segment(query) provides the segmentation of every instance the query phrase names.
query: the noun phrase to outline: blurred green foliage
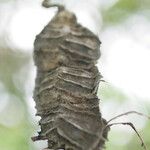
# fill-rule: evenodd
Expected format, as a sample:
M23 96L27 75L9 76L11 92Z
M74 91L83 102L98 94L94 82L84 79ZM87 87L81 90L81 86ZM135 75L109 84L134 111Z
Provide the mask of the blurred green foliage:
M2 126L1 124L0 129L0 149L5 150L26 150L33 149L29 143L28 140L29 142L29 136L31 131L30 126L25 123L27 122L22 122L22 124L9 128L11 127Z
M101 97L102 101L104 99L106 101L112 101L114 100L121 103L129 98L119 89L118 89L115 87L107 83L101 83L100 86L99 93L98 91L98 96Z
M138 13L141 15L144 14L145 11L150 14L150 1L148 0L118 0L116 3L109 8L105 10L102 11L102 13L104 25L103 25L104 27L108 25L108 26L113 24L117 24L116 25L129 18L130 16L135 14ZM150 17L150 15L147 15L147 17Z
M24 74L18 74L24 67L29 65L30 59L31 59L29 54L23 53L19 51L8 49L10 48L0 48L0 83L4 86L5 92L4 90L2 94L8 96L8 101L6 106L1 110L0 121L0 149L3 150L28 150L32 149L33 150L33 146L29 144L30 137L33 130L33 126L31 122L30 121L30 114L28 110L27 99L26 101L25 84L28 75L28 71L24 71ZM15 117L21 119L15 124L11 125L11 120L15 120ZM2 104L7 100L2 97L0 97L0 104ZM11 109L12 104L12 102L16 104L15 108ZM3 126L3 122L8 122L8 127L4 124ZM20 83L19 82L20 75L21 75L21 79ZM17 81L19 83L20 87L17 85ZM10 113L10 110L14 111ZM14 112L15 110L16 112L15 114ZM21 118L20 114L22 114Z

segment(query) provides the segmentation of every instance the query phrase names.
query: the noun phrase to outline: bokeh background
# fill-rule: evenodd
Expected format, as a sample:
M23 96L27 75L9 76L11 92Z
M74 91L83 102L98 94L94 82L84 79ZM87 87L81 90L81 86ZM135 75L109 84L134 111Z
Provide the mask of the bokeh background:
M79 22L90 29L99 36L102 42L101 49L101 58L98 63L98 67L106 82L100 83L100 86L98 94L100 99L100 106L102 114L107 120L119 114L127 111L134 110L147 114L150 114L150 0L77 0L55 0L55 2L65 4L68 9L76 13ZM0 150L39 150L46 147L46 142L37 142L33 143L31 140L31 136L36 135L36 131L39 130L38 123L39 118L35 116L34 102L32 96L36 71L32 58L33 44L35 37L50 20L55 13L57 9L47 9L40 7L41 0L0 0ZM132 150L139 150L141 149L139 140L133 131L128 126L117 126L112 128L109 134L109 140L106 144L107 150ZM134 115L129 115L116 120L114 122L123 121L131 121L135 125L142 136L149 150L150 148L150 120Z

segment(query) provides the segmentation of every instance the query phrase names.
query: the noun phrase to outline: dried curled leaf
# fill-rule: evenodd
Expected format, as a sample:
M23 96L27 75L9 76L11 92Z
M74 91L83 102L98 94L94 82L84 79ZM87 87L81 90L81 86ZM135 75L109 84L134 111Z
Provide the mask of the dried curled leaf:
M98 71L97 67L95 65L97 60L100 56L100 42L97 36L86 28L77 23L76 16L72 13L62 8L54 17L36 38L34 45L34 60L37 67L36 87L34 93L34 99L36 103L37 115L41 116L40 124L41 130L38 137L37 137L32 140L48 140L48 148L55 150L61 148L67 150L100 150L103 148L109 128L103 132L103 129L106 125L106 121L101 116L99 109L99 100L96 95L99 82L102 77Z

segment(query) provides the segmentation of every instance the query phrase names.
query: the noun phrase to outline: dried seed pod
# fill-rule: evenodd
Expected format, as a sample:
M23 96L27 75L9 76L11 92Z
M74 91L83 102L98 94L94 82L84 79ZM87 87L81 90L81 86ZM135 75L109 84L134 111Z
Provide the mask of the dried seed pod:
M41 117L40 123L41 129L38 136L32 140L41 140L48 139L48 148L56 150L58 149L73 150L101 150L103 147L107 136L108 128L103 131L106 124L106 122L101 116L99 109L99 100L96 94L98 86L101 76L96 66L95 65L97 60L100 56L100 42L97 36L86 28L77 23L76 16L72 13L64 9L58 10L58 12L50 22L36 38L34 45L34 60L37 67L37 71L36 84L34 94L34 99L36 103L37 114Z

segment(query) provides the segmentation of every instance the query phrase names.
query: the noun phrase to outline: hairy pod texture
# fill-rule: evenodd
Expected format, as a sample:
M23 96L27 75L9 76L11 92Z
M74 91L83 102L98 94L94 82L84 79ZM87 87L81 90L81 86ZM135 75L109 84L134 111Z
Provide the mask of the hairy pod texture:
M54 17L36 38L34 45L34 61L37 68L37 74L34 94L34 98L36 105L37 113L41 118L38 124L42 127L36 140L48 140L48 148L55 150L63 149L66 150L102 150L107 137L108 128L103 130L107 123L101 116L99 108L99 100L97 96L97 90L101 76L95 64L100 56L100 42L97 36L86 28L77 23L76 16L72 13L64 9L58 12Z

